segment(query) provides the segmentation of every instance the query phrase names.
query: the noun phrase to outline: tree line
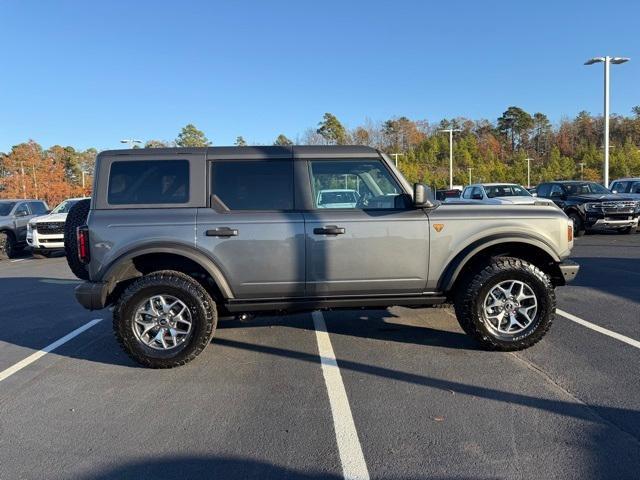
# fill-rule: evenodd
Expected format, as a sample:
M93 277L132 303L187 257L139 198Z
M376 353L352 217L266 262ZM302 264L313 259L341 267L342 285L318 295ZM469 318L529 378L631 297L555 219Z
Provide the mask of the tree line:
M379 122L369 121L349 129L333 113L325 113L316 127L309 128L293 140L281 133L273 141L274 145L308 144L312 145L351 144L371 146L396 156L400 169L409 181L419 181L440 189L448 187L449 136L440 131L454 128L454 184L467 184L470 176L473 182L503 181L527 184L527 158L531 159L531 184L554 179L581 179L598 181L602 179L604 121L602 116L594 116L583 110L574 118L564 118L554 126L545 114L538 112L532 114L517 106L511 106L494 122L485 119L475 120L460 117L431 123L426 120L414 120L401 116ZM33 140L12 147L10 152L0 154L0 198L42 198L52 206L65 198L90 194L97 149L77 150L70 146L57 145L45 149ZM610 177L640 176L640 106L636 106L629 116L612 115L610 119ZM185 147L202 147L214 144L193 123L183 127L174 141L149 140L140 148ZM240 146L249 145L242 135L233 144Z

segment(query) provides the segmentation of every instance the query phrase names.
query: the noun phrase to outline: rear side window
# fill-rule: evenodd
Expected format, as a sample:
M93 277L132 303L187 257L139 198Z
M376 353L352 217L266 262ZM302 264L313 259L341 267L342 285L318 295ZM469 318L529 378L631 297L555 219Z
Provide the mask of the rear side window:
M47 210L45 206L44 203L40 202L30 202L30 205L32 213L37 215L40 214L44 214L48 211Z
M548 197L549 195L550 189L550 185L548 184L541 184L536 190L536 191L539 197Z
M216 195L230 210L294 210L294 193L293 162L289 160L273 160L250 160L223 161L217 160L212 162L212 178L211 193Z
M167 160L165 161L121 161L112 163L109 176L108 203L113 205L132 204L178 204L189 203L189 162L185 160Z

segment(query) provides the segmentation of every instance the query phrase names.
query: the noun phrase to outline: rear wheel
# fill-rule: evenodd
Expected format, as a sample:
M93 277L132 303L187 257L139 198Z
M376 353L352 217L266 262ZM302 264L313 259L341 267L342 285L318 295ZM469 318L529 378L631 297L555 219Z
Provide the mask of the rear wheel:
M17 252L16 243L15 239L11 233L7 232L0 232L0 260L5 259L12 258Z
M578 214L574 212L568 215L571 220L572 220L573 224L573 228L574 236L576 237L580 237L584 235L585 231L584 225L582 220L579 214Z
M553 287L548 276L534 265L520 259L508 257L493 258L490 264L474 275L470 275L465 283L459 286L460 291L455 303L455 309L458 320L463 330L477 340L484 349L508 351L525 349L538 342L546 333L550 327L555 316L555 295Z
M77 246L77 227L81 226L86 224L87 218L90 208L90 199L85 199L79 201L73 205L68 214L65 222L64 231L64 245L67 262L72 272L79 278L83 280L89 280L89 275L86 266L82 263L78 257Z
M180 272L170 271L159 271L145 276L137 280L128 287L117 302L113 314L113 325L116 336L126 352L133 360L144 366L154 368L171 368L188 363L201 353L210 342L216 328L217 316L215 304L205 289L193 278Z

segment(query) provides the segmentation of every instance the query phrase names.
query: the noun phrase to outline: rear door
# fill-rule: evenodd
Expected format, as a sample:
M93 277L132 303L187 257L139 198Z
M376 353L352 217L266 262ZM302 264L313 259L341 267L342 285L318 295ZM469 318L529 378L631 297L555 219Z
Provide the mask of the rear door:
M306 160L306 181L311 193L308 197L312 203L305 213L307 296L366 295L420 293L425 290L428 270L429 235L429 221L423 210L414 208L387 165L380 158L339 160L328 158ZM356 202L348 203L345 198L355 198Z
M210 207L198 209L196 241L199 248L205 249L223 271L236 298L253 299L303 296L305 287L305 268L304 219L302 213L296 212L294 200L293 164L289 148L279 153L249 156L222 154L209 156L209 179Z

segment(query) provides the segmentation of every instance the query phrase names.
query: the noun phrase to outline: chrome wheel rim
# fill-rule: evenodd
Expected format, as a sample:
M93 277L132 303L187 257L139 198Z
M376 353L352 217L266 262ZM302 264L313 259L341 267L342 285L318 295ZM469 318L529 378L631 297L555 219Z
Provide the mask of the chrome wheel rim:
M495 334L503 336L519 334L531 325L536 317L538 306L537 298L531 287L522 281L508 280L500 283L491 289L485 298L483 308L483 316L487 327Z
M191 334L192 326L192 319L190 310L182 301L170 295L163 294L150 297L141 303L136 311L133 324L133 328L136 338L144 345L156 350L171 350L182 345Z

